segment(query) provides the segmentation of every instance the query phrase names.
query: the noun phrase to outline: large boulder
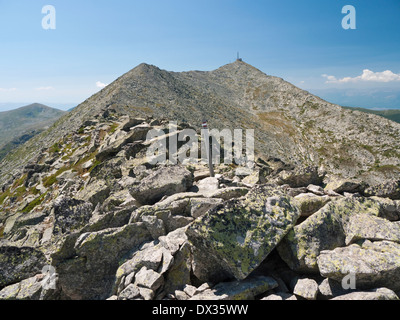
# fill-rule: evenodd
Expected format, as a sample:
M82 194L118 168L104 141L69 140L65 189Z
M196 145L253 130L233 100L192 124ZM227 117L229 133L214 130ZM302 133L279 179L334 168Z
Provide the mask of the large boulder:
M353 244L349 246L328 251L322 251L317 260L319 269L322 276L341 282L345 276L351 274L355 277L357 289L372 289L381 287L385 287L396 291L400 290L400 244L388 241L381 241L373 242L366 240L361 244Z
M362 194L367 186L364 182L347 179L331 176L329 178L325 188L326 191L332 191L338 193L343 193L345 192L354 193L358 192Z
M285 262L295 271L305 272L318 273L317 258L322 250L332 250L338 247L342 247L346 245L346 235L347 225L351 216L358 213L379 216L380 212L380 205L374 201L364 198L343 198L336 201L331 202L326 205L317 212L300 224L294 227L280 243L277 248L280 255Z
M187 191L193 184L193 174L185 168L181 166L170 166L158 169L142 180L139 186L135 186L130 189L131 195L138 201L143 204L154 204L165 196L169 196L178 193Z
M34 276L34 277L29 278L17 283L6 287L0 291L0 301L15 300L38 300L41 298L42 288L42 281L39 281L38 277Z
M295 200L295 204L298 206L302 216L306 217L311 215L317 211L321 208L326 204L331 201L330 197L328 196L319 196L312 193L303 193L298 195L294 198Z
M138 248L143 243L152 240L152 238L144 223L134 223L118 228L113 228L95 232L91 232L80 234L72 234L66 239L64 243L52 256L52 264L55 268L59 276L59 286L65 296L71 299L82 300L87 300L104 299L109 297L114 283L115 274L119 266L120 260L128 254Z
M104 180L100 180L96 179L85 186L85 188L79 192L75 197L79 200L86 201L92 203L94 207L95 206L99 203L101 203L107 199L109 197L110 193L110 189L108 185L106 184Z
M287 171L285 170L280 172L276 180L276 182L280 185L288 184L290 187L295 188L302 187L306 187L311 184L318 185L322 183L324 175L319 172L317 167L298 167L291 171Z
M61 196L54 201L53 207L54 219L55 219L54 226L54 233L59 234L63 234L72 232L80 229L84 227L90 220L93 209L92 203L70 198L69 197Z
M391 180L384 183L370 187L365 190L365 195L368 196L376 196L385 198L389 198L393 200L400 200L400 180Z
M190 241L195 248L194 255L194 274L203 282L215 280L215 277L219 278L225 273L239 280L246 278L252 271L256 269L295 224L300 215L298 208L294 205L292 199L281 191L275 190L270 186L257 186L243 199L230 200L209 211L190 225L186 232Z
M400 225L382 218L370 215L360 214L356 214L351 217L345 231L346 233L346 245L362 240L367 239L372 241L383 240L387 240L395 242L400 243Z
M40 251L30 247L20 247L4 245L0 245L0 288L16 283L40 273L43 267L47 264L47 260L44 254Z

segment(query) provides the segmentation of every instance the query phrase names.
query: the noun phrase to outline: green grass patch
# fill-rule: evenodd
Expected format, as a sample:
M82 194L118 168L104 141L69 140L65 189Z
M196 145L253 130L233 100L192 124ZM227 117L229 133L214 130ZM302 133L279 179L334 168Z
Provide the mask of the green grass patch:
M28 204L26 205L22 211L24 213L28 213L30 212L36 207L42 203L44 199L47 194L47 191L46 193L40 196Z
M115 134L115 132L119 126L117 123L113 123L115 124L112 124L110 128L109 128L107 132L108 132L109 135L112 135L114 132Z
M50 147L49 152L53 153L57 153L61 152L61 147L62 147L59 143L55 143L54 145Z
M0 205L2 205L7 197L11 196L11 194L10 189L7 189L6 191L1 194L0 195Z
M57 177L63 173L64 172L70 169L70 167L62 167L54 174L48 177L43 180L43 186L47 188L51 186L55 183L57 182Z

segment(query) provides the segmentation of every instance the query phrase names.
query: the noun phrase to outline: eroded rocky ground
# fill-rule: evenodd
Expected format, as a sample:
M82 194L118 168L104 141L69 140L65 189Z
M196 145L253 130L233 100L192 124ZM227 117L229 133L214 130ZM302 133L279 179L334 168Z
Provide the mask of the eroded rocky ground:
M79 299L160 300L164 299L223 300L262 299L268 300L317 299L384 299L397 300L400 293L400 180L389 180L379 185L371 186L360 180L346 180L329 175L315 167L298 167L264 155L258 155L254 169L222 164L215 167L216 177L210 177L207 165L201 162L175 165L153 165L145 155L150 145L145 136L152 129L163 129L170 138L167 119L119 117L107 112L85 122L77 131L64 137L50 148L41 150L40 156L25 167L22 173L3 186L0 197L0 299ZM51 266L57 273L56 289L44 289L43 282L46 276L44 266ZM355 280L355 289L347 289L342 285ZM177 125L177 132L190 126L184 122Z

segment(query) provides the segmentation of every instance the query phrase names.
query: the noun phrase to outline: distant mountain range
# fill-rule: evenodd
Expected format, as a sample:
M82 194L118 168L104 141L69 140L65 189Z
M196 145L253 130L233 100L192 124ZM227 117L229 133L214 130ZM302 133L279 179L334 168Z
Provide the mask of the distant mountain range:
M347 107L343 107L350 110L355 110L367 113L372 114L378 115L393 121L400 123L400 110L395 109L387 110L376 110L361 108Z
M51 125L60 117L66 113L66 112L43 105L41 104L35 103L10 111L0 112L0 160L9 152L25 142L37 134L48 128Z

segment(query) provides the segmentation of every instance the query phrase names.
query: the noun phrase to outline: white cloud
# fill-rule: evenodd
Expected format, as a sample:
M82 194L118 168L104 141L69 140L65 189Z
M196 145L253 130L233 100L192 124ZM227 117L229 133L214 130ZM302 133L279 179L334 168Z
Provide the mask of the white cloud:
M15 88L0 88L0 92L12 92L18 90Z
M391 82L400 81L400 74L396 74L389 70L381 72L374 72L368 69L364 69L362 75L355 77L345 77L338 80L335 76L324 74L321 76L327 79L326 83L346 83L367 82L385 82L383 83Z
M108 84L103 83L99 81L97 81L96 84L97 87L102 89L106 87Z
M45 91L54 90L54 88L50 86L46 87L41 87L34 89L37 91Z

